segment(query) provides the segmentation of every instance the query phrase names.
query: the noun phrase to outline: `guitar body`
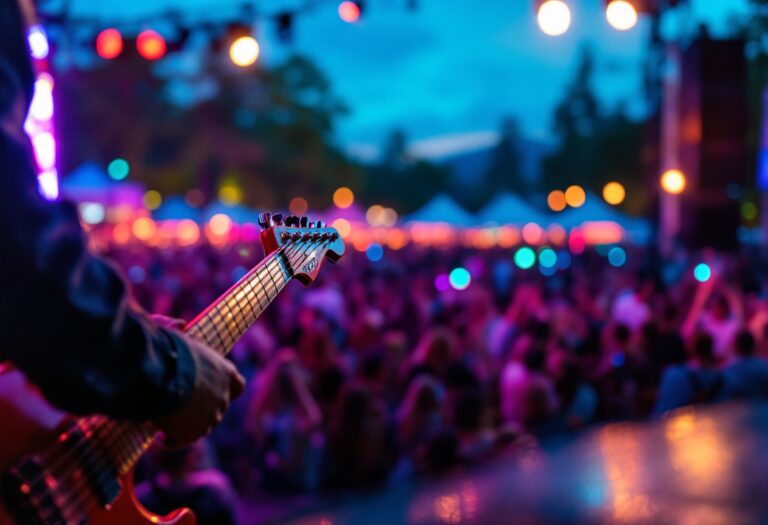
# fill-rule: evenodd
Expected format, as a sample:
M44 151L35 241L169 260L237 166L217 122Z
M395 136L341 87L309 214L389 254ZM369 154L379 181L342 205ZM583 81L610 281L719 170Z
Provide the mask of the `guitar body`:
M0 433L0 474L18 463L27 456L42 452L55 444L62 430L73 418L49 405L34 386L27 381L23 374L11 368L0 365L0 419L2 426ZM187 509L178 510L163 517L154 515L141 506L133 491L132 474L121 477L122 490L108 509L98 507L94 507L86 513L88 525L147 525L151 524L172 525L195 525L196 521L192 512ZM0 500L0 524L23 525L14 516L13 518Z

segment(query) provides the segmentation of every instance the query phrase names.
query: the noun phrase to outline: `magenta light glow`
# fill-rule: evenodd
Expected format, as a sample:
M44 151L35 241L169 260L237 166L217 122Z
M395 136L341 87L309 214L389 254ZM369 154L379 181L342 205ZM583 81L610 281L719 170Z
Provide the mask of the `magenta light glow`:
M30 111L24 126L25 130L30 137L38 167L38 184L40 192L44 197L50 200L56 199L59 193L58 180L58 174L56 168L56 144L53 121L54 113L54 105L53 94L54 82L52 76L45 72L47 65L45 61L49 54L49 45L44 29L40 26L33 26L28 34L31 53L36 62L39 73L35 82L33 98L30 107Z

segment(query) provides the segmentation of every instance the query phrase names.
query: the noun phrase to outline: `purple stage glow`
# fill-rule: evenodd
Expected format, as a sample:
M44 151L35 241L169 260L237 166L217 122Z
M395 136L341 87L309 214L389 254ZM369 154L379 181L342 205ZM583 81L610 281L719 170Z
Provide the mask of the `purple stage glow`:
M54 113L54 105L53 94L54 84L53 77L45 71L47 64L43 61L48 57L49 48L46 34L39 25L30 29L29 39L32 56L36 63L39 72L35 84L33 98L24 128L31 140L38 166L38 184L40 192L44 197L50 200L56 199L59 193L58 180L58 175L56 167L56 144L53 119Z

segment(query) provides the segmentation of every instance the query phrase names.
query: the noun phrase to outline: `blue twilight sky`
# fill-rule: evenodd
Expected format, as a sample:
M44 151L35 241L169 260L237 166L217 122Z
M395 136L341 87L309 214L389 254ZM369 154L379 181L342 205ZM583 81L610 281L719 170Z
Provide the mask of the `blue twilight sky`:
M501 117L517 116L525 133L535 139L547 141L552 110L573 73L581 46L592 45L598 57L597 89L606 108L622 103L635 113L642 112L641 62L648 35L647 21L624 33L611 29L605 21L601 0L569 0L573 14L572 28L566 35L554 38L543 35L536 25L532 0L418 0L415 12L406 8L407 0L367 0L364 17L358 24L346 24L337 17L335 0L323 1L295 22L293 44L278 43L272 23L264 23L259 30L263 63L277 63L293 51L310 56L329 77L335 90L351 109L351 114L339 122L336 140L349 151L364 157L373 156L392 128L404 129L418 151L426 156L438 156L492 143ZM175 7L191 19L202 17L214 19L230 16L242 2L231 0L69 0L74 13L94 15L115 22L161 13ZM690 11L667 21L669 26L691 25L704 20L712 26L715 35L722 31L729 17L744 13L747 0L691 0ZM256 3L262 12L274 12L304 3L296 0L264 0Z

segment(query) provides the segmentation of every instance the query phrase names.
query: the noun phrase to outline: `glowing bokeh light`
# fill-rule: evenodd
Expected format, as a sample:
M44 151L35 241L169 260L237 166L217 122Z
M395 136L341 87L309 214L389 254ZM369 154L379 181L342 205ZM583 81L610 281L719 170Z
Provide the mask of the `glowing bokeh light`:
M664 191L670 194L675 195L681 194L685 190L686 184L686 177L679 169L671 169L664 172L661 178L661 186Z
M143 199L143 203L145 207L149 210L155 210L159 208L162 204L163 200L162 195L158 191L154 190L149 190L144 194Z
M626 252L623 248L619 247L612 247L608 252L608 260L611 266L618 268L624 266L627 260L627 256Z
M225 184L219 189L218 196L220 201L227 207L234 207L241 203L243 198L243 192L241 188L235 184Z
M115 180L122 180L129 176L130 170L130 166L128 162L124 159L120 158L116 158L110 162L107 168L108 175Z
M544 231L538 224L534 223L528 223L523 227L522 232L522 237L525 243L529 244L534 245L540 244L544 239Z
M133 234L138 240L146 241L153 237L157 230L156 224L151 218L145 217L140 217L134 222L132 228Z
M47 74L41 74L35 82L33 98L30 106L29 117L38 122L50 121L53 117L54 110L53 91L53 79Z
M366 212L366 220L370 225L375 226L382 225L385 221L385 216L386 212L384 207L380 205L371 205Z
M344 187L340 187L334 192L333 197L333 201L335 206L341 209L346 209L350 207L354 202L354 194L350 188Z
M41 171L53 170L56 162L56 143L52 133L46 131L35 134L32 138L33 147L38 165Z
M707 281L711 278L712 274L711 268L708 264L704 263L700 263L695 266L693 271L694 277L697 281L702 283Z
M57 199L59 194L58 179L58 173L56 169L52 169L43 172L38 175L38 184L40 192L46 199L51 200Z
M537 15L537 21L540 28L544 33L550 36L560 36L567 32L571 23L571 12L567 3L562 0L545 0L539 7Z
M106 215L105 209L103 205L99 203L89 202L83 202L78 207L81 218L84 223L93 225L102 223L105 219Z
M625 31L631 29L637 24L638 18L638 14L636 8L631 2L624 0L611 0L606 9L606 19L613 28L621 31Z
M454 289L459 291L464 290L470 286L471 282L471 274L466 268L458 267L453 269L450 273L448 277L450 286Z
M618 205L622 203L625 199L626 195L626 191L623 185L619 183L614 181L606 184L603 189L603 197L605 201L609 204L614 205Z
M534 251L529 247L523 247L518 249L514 256L514 261L515 265L522 269L526 270L531 268L536 262L536 255Z
M167 46L164 38L158 33L152 30L144 30L138 36L136 42L137 50L144 59L152 61L160 59L166 54Z
M308 208L308 203L306 199L302 197L294 197L289 203L289 210L292 214L297 215L303 215L307 212Z
M436 277L434 281L434 285L437 291L442 292L448 291L451 287L450 279L448 274L441 274Z
M352 227L350 223L347 219L341 218L335 219L332 224L332 227L336 229L341 237L344 239L348 237L352 231Z
M116 58L122 53L124 44L121 33L117 29L109 28L100 32L96 40L96 50L98 55L105 60L111 60Z
M232 228L232 221L230 217L224 214L220 213L212 216L209 222L209 227L212 234L219 236L227 236Z
M192 220L188 219L181 220L178 225L176 234L180 244L184 246L192 245L198 242L200 235L200 230L198 225Z
M384 250L381 244L377 243L372 243L368 245L365 251L367 259L372 262L377 262L382 259L384 254Z
M544 268L552 268L556 266L557 262L557 255L555 251L550 248L543 248L539 253L538 259L540 265Z
M31 55L34 59L41 60L46 59L50 51L48 37L43 27L39 25L34 25L29 28L28 35L28 43Z
M201 190L197 189L192 189L187 192L185 196L185 200L190 207L197 208L203 205L205 201L205 195Z
M260 47L256 39L252 35L238 37L231 45L229 51L229 55L232 62L239 67L247 67L253 65L258 59L260 52Z
M547 203L550 209L555 212L561 212L566 208L567 204L564 192L560 190L554 190L550 192L547 198Z
M567 269L571 266L572 258L569 252L565 250L562 250L557 253L557 268L563 270Z
M758 215L758 208L754 202L744 202L741 206L741 213L743 218L747 221L752 221L756 219Z
M565 198L568 205L572 207L577 208L581 206L585 203L586 199L586 195L585 190L581 187L577 185L572 185L566 189L565 194Z
M353 1L344 1L339 4L338 11L338 15L344 22L351 23L357 22L360 18L361 12L359 5Z

